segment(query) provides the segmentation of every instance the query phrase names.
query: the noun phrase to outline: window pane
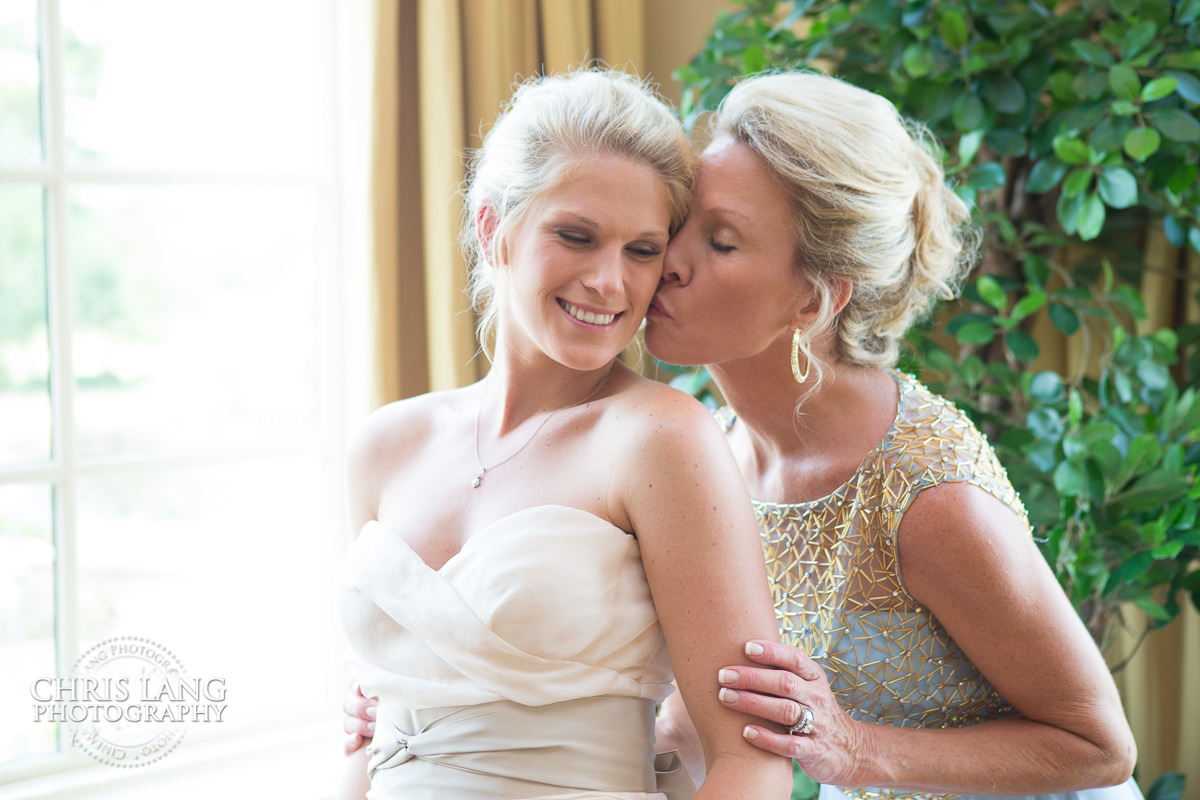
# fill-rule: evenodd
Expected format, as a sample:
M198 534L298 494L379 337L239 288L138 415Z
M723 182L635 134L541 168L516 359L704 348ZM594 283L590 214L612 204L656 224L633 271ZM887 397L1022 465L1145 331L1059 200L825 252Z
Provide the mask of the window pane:
M0 5L0 163L8 165L29 165L39 163L42 155L39 93L40 79L38 53L38 21L36 0L4 0Z
M0 764L25 757L52 753L56 751L57 725L46 721L35 722L30 688L36 678L53 678L57 676L54 637L54 554L52 536L52 490L45 484L0 484L0 720Z
M91 187L71 193L69 249L75 299L76 430L81 454L90 455L174 447L237 446L289 442L316 436L316 320L317 194L309 188L191 187Z
M323 638L326 609L324 542L320 461L315 458L267 460L239 466L143 471L132 470L80 481L78 534L81 651L111 636L126 635L149 638L175 653L191 677L225 678L228 697L227 723L235 724L271 708L277 713L322 695L325 661Z
M206 0L202 2L163 2L159 0L61 0L65 60L66 130L69 159L75 163L199 169L290 169L313 162L318 148L320 79L321 21L317 0Z
M51 409L49 391L49 353L43 192L40 187L8 184L0 186L0 310L0 421L0 464L49 459L51 444Z

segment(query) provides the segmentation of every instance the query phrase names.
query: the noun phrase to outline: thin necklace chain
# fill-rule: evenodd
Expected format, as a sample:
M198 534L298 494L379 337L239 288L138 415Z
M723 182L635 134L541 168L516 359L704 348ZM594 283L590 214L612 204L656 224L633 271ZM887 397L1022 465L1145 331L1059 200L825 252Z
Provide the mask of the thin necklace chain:
M582 405L598 394L607 384L610 380L615 364L590 393L580 401L556 409L548 414L524 443L512 453L493 465L485 467L482 463L479 451L479 443L478 430L483 407L482 399L475 421L474 438L475 456L479 470L472 483L472 488L478 488L487 470L493 470L513 458L525 449L537 436L545 425L558 413L564 410Z

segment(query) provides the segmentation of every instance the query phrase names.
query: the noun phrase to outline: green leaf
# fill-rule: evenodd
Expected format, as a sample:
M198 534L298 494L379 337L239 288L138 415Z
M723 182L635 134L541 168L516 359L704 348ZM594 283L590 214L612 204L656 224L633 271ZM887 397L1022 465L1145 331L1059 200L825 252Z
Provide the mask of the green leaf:
M1161 109L1148 114L1149 119L1160 132L1169 139L1180 142L1191 142L1200 141L1200 122L1186 112L1180 109Z
M1173 619L1173 615L1168 612L1164 607L1147 597L1139 597L1133 601L1136 606L1152 618L1159 622L1169 622Z
M1167 772L1157 778L1150 788L1146 796L1146 800L1178 800L1182 797L1185 787L1185 775L1180 772ZM1184 4L1182 4L1176 14L1182 14ZM1192 5L1200 7L1200 2L1193 2Z
M1154 469L1162 459L1162 446L1156 437L1150 434L1143 434L1134 438L1129 445L1122 463L1122 473L1125 480L1147 473Z
M1068 396L1068 419L1071 426L1076 426L1081 422L1084 410L1082 397L1077 389L1072 389Z
M1139 361L1136 367L1136 372L1139 378L1147 388L1156 391L1164 390L1170 382L1170 374L1166 365L1157 361L1144 359Z
M1130 511L1149 511L1186 494L1188 487L1186 480L1178 474L1160 470L1156 470L1138 479L1131 488L1112 497L1112 501L1121 505Z
M934 64L932 54L926 46L919 44L913 44L906 48L902 57L902 64L910 76L914 78L922 78L930 73Z
M1026 364L1031 364L1036 360L1040 352L1037 342L1028 334L1018 329L1009 331L1004 336L1005 342L1008 348L1018 360Z
M1194 104L1200 104L1200 79L1189 73L1172 71L1164 73L1164 76L1172 78L1177 81L1176 92L1182 97ZM1200 6L1200 0L1193 0L1197 6Z
M1175 539L1160 544L1151 551L1151 555L1156 559L1160 559L1167 560L1175 558L1182 550L1185 543L1180 539Z
M1056 442L1062 438L1065 428L1062 420L1054 410L1049 408L1038 408L1028 413L1026 417L1026 426L1028 430L1041 440L1048 442Z
M1056 403L1063 395L1063 384L1060 376L1055 372L1047 370L1036 373L1030 381L1030 394L1036 399L1044 403Z
M981 164L976 170L971 183L980 191L984 191L999 188L1005 185L1006 175L1003 165L998 162L992 161Z
M988 304L999 310L1005 309L1008 301L1007 294L994 277L988 275L984 275L979 278L976 283L976 288L981 298Z
M1029 145L1027 138L1018 131L1000 128L990 128L983 137L989 146L1000 157L1013 157L1023 155L1027 152Z
M1064 461L1059 463L1053 474L1053 480L1056 490L1063 495L1078 495L1086 488L1086 474L1080 466L1068 461Z
M980 127L984 118L984 107L982 101L975 94L962 94L956 101L953 108L952 117L955 127L961 131L967 131L974 130Z
M991 342L995 337L996 332L994 326L990 323L970 323L959 329L955 335L959 342L965 344L986 344Z
M962 48L968 42L968 28L965 20L961 13L952 9L942 14L940 24L940 31L942 38L949 47L956 50Z
M743 53L742 62L743 74L754 74L763 71L768 66L768 60L763 50L758 45L749 45Z
M1111 111L1114 116L1130 116L1138 113L1140 109L1139 105L1124 99L1114 100L1111 106Z
M1127 64L1121 63L1109 68L1108 77L1109 86L1116 95L1131 102L1135 102L1139 99L1141 88L1141 83L1136 71Z
M1044 193L1054 188L1067 172L1068 166L1054 157L1040 159L1031 169L1026 186L1027 190L1032 193Z
M1141 92L1141 98L1142 102L1152 102L1167 97L1175 91L1178 85L1178 81L1171 77L1160 77L1152 80L1144 86Z
M983 140L984 131L978 130L962 134L959 140L958 149L960 161L964 164L970 163L975 157Z
M1050 278L1050 266L1044 257L1036 254L1030 254L1022 261L1022 270L1028 283L1040 290L1044 289Z
M1018 321L1036 312L1045 305L1047 298L1046 292L1041 291L1034 291L1022 298L1015 304L1010 317L1012 319Z
M1067 195L1070 196L1078 195L1086 191L1090 186L1093 173L1091 167L1082 166L1076 168L1069 173L1063 183L1062 192Z
M1065 163L1075 165L1088 163L1091 152L1087 144L1075 136L1059 136L1054 138L1053 147L1056 155Z
M1076 332L1080 326L1080 320L1076 311L1070 307L1059 303L1051 302L1049 309L1049 316L1054 325L1066 335L1070 336Z
M1099 193L1101 198L1109 207L1119 209L1131 207L1138 202L1138 186L1135 178L1128 170L1118 167L1105 169L1101 176L1099 184Z
M1079 195L1072 196L1061 193L1056 204L1056 214L1060 225L1066 234L1076 234L1078 227L1078 218L1083 196Z
M1079 209L1077 227L1079 237L1086 242L1096 238L1102 230L1106 217L1105 205L1096 193L1085 194Z
M1113 55L1101 44L1086 39L1075 39L1070 44L1082 60L1095 66L1107 68L1114 63Z
M1125 59L1132 58L1142 51L1154 38L1157 32L1157 27L1152 21L1143 21L1129 29L1122 37L1120 43L1120 48Z
M1126 134L1123 144L1125 152L1131 157L1140 162L1144 161L1157 151L1161 143L1161 137L1156 129L1148 128L1135 128Z
M1011 75L1004 73L990 77L982 84L981 91L985 99L1001 113L1015 113L1020 111L1024 108L1026 100L1026 92L1021 82Z

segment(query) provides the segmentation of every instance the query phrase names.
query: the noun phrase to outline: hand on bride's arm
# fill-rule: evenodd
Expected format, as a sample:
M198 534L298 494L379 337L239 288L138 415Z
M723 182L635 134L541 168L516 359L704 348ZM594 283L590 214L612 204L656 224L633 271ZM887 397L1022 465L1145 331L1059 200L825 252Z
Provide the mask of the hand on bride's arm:
M743 736L757 747L775 754L795 759L806 774L819 783L841 786L860 786L861 759L870 743L863 724L851 719L834 698L824 671L801 649L768 641L754 640L746 644L747 657L763 667L729 666L718 671L719 698L725 706L760 719L777 723L786 730L782 733L761 723L753 723L744 727ZM802 724L806 708L811 717L811 730L807 733L786 733L787 728Z

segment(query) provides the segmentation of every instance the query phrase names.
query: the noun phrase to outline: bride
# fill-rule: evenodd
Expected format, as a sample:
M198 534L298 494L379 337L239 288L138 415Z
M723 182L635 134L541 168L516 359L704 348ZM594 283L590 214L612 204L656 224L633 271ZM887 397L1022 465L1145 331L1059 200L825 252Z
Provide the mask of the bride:
M465 239L473 255L472 292L481 320L480 340L496 342L490 375L472 386L399 401L374 412L352 445L347 464L351 523L360 531L341 573L341 612L364 693L379 699L373 744L351 760L342 796L360 795L369 776L371 798L584 798L663 799L654 775L654 713L675 680L702 742L708 775L696 798L787 798L791 786L790 764L751 746L740 734L749 717L722 707L710 684L719 667L746 662L741 645L748 638L778 639L755 523L736 465L708 411L689 397L638 375L616 359L637 332L660 279L667 242L686 217L696 164L670 111L634 79L617 72L590 71L536 80L521 87L474 160Z

